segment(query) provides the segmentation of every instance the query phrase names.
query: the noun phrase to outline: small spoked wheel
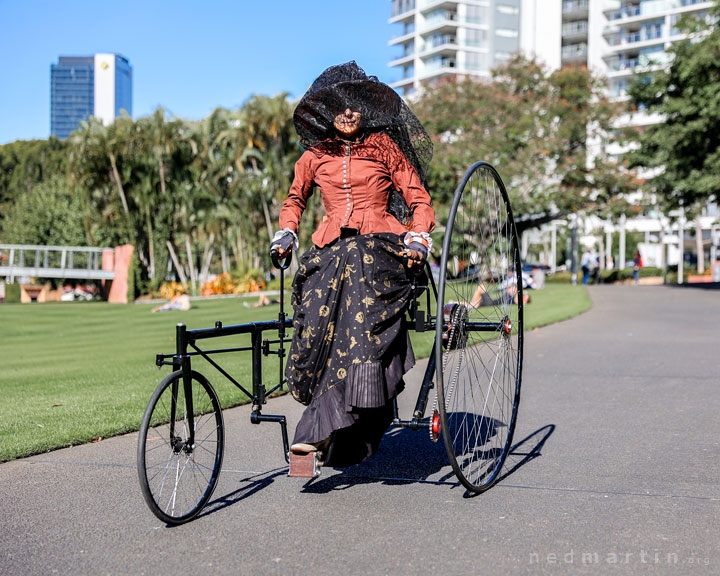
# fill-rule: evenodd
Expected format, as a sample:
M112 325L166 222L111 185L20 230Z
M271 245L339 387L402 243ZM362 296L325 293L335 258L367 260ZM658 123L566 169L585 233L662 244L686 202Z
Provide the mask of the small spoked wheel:
M491 487L498 478L512 442L519 404L523 353L523 298L521 261L516 230L506 190L496 170L487 163L479 162L468 168L455 193L444 237L438 292L438 311L436 327L436 379L441 430L448 456L458 478L468 490L479 493Z
M221 409L216 393L208 381L199 373L192 371L188 390L183 382L182 371L177 370L163 380L154 392L145 413L139 433L137 462L140 483L145 500L151 510L160 520L173 525L184 523L194 518L203 508L211 496L217 483L222 463L224 442L224 427ZM189 406L192 406L194 437L190 433Z

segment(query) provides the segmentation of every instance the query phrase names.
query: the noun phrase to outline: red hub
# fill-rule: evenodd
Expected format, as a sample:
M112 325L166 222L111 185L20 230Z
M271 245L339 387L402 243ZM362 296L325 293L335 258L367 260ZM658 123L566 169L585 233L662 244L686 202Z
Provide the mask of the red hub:
M512 323L510 319L507 319L504 324L505 333L510 334L512 330Z
M432 442L436 442L439 438L441 433L441 424L439 412L435 409L431 418L431 427L430 429Z

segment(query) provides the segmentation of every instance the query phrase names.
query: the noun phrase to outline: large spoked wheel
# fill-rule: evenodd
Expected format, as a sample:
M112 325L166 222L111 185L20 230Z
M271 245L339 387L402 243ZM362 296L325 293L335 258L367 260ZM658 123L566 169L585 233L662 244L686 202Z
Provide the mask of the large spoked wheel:
M436 328L436 379L441 430L449 459L458 478L468 490L478 493L488 489L498 478L512 441L519 406L523 352L523 307L522 270L516 230L506 190L496 170L486 162L478 162L469 168L456 190L444 237L438 292L438 310Z
M214 389L202 375L193 370L190 385L190 394L186 394L181 371L175 371L162 381L153 394L145 413L140 430L137 456L139 480L146 503L157 517L168 524L176 525L189 521L201 511L211 496L216 486L222 464L224 441L224 425L220 405ZM191 397L194 417L194 441L191 441L188 402Z

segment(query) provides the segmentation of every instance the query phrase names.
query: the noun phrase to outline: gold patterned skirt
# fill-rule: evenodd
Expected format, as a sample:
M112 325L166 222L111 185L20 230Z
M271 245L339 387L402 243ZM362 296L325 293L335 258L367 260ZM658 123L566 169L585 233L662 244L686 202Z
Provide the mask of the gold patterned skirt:
M307 406L296 429L294 442L317 443L332 436L331 447L325 457L326 465L342 466L361 462L375 451L392 419L392 399L402 390L404 373L414 365L414 356L403 320L411 294L411 279L403 261L404 247L400 236L388 233L345 237L324 248L313 248L304 254L293 283L294 331L286 372L292 396Z

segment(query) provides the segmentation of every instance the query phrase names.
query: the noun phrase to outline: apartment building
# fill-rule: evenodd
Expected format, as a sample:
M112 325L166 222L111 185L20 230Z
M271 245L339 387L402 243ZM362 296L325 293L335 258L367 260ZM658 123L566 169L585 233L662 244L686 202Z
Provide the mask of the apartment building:
M402 96L410 96L424 85L434 83L445 77L468 77L489 78L492 70L518 52L534 55L556 67L560 65L560 45L554 41L560 33L560 0L467 0L463 1L441 0L393 0L390 23L395 24L396 35L388 43L398 48L398 55L389 64L399 70L401 78L391 84Z
M388 44L398 47L399 55L388 64L400 71L401 78L391 84L402 96L409 96L426 85L448 76L489 78L493 69L517 52L536 57L552 69L567 65L583 65L607 79L608 94L619 100L625 99L634 71L651 72L668 64L667 48L686 37L678 29L678 22L683 15L705 16L714 2L703 0L475 0L455 1L433 0L392 0L390 23L396 24L396 34ZM616 265L625 266L623 249L625 231L643 232L645 237L646 263L653 265L674 264L681 258L677 237L683 235L682 228L657 211L649 209L646 215L612 224L589 218L585 224L586 242L594 242L605 235L604 251L608 256L619 251L611 242L613 232L621 231L620 253L616 259ZM638 126L653 124L662 119L640 112L623 117L620 123ZM700 227L708 231L718 216L718 206L709 205ZM623 149L614 146L608 153L622 155ZM675 235L676 245L669 245L667 240ZM534 242L538 239L524 237L524 241ZM643 194L639 192L636 197L639 203Z
M391 84L403 95L411 94L423 85L448 76L471 76L489 79L492 70L517 52L536 57L552 69L565 65L584 65L607 78L609 95L619 98L625 97L632 73L639 67L650 70L667 64L666 48L684 37L676 25L684 14L706 15L712 1L703 0L392 0L392 12L389 22L395 25L395 35L388 44L398 47L398 55L388 64L399 71L401 78Z
M713 2L697 0L624 0L626 1L604 2L603 11L606 21L602 34L605 41L605 48L603 58L606 66L605 73L608 79L608 91L611 96L621 98L626 96L628 86L634 72L638 69L651 71L665 66L668 62L666 50L674 43L686 37L678 30L677 23L682 16L688 14L705 17Z

